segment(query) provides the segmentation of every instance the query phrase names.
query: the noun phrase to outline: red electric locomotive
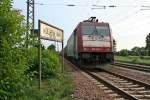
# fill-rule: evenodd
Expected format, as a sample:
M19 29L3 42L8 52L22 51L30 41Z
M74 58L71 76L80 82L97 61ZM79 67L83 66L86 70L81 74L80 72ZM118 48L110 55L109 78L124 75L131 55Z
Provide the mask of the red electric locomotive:
M91 18L82 22L80 22L74 30L67 42L67 43L66 47L64 51L65 51L65 56L66 56L71 59L78 61L79 63L94 64L99 64L108 62L112 62L114 61L114 57L113 40L112 33L109 24L110 23L98 22L98 18L97 20L96 17L91 17Z

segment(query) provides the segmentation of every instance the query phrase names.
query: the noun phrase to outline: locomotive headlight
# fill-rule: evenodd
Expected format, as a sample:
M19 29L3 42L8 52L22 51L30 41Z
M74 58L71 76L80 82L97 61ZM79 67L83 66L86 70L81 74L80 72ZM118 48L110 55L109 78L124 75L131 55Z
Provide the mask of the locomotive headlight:
M86 48L82 48L86 51L88 49Z

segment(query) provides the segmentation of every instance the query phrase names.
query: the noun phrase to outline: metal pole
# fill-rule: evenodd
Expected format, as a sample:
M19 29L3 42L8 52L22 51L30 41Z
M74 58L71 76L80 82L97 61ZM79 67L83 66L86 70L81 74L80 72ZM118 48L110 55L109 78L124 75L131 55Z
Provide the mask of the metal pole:
M38 55L39 69L39 89L41 89L41 46L40 33L40 19L38 22L38 29L39 27L38 36Z
M26 33L26 48L28 48L28 42L29 30L29 0L27 0L27 20Z
M64 52L63 45L64 45L62 40L62 73L64 70Z
M34 0L27 0L27 24L26 29L27 27L26 38L26 47L28 47L29 46L30 36L34 36L34 31L32 33L29 31L34 30L34 17L35 17L34 14L35 10L35 6L33 5L35 5ZM35 40L33 39L32 39L33 41ZM31 37L34 38L36 37Z
M33 32L31 33L33 37L32 36L33 40L32 42L33 44L31 45L35 46L34 42L35 44L35 37L36 39L34 31L34 26L35 20L34 20L35 18L34 14L35 16L35 5L34 0L31 2L33 2L32 7L33 5L33 9L31 10L33 10L32 15L33 19L32 17L32 28Z
M34 30L34 23L35 11L35 5L34 0L32 1L33 3L33 10L32 8L33 12L31 13L33 13L32 18L33 16L32 21L32 29ZM35 31L33 31L33 32L34 32Z

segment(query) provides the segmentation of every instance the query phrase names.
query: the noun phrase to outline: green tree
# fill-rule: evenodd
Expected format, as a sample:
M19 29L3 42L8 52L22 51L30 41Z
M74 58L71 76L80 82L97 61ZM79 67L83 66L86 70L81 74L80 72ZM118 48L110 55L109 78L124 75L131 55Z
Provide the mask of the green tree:
M146 37L146 49L148 50L148 54L150 57L150 32Z
M13 98L19 97L19 96L23 95L24 91L23 91L26 86L28 81L27 82L26 75L23 73L28 69L27 65L28 66L27 60L24 56L23 48L22 48L24 44L25 28L23 22L24 18L25 17L21 15L19 10L16 10L12 8L12 0L1 0L0 3L0 98L1 100L5 100L5 99L9 100ZM24 83L25 82L27 83Z
M146 56L147 55L146 48L145 47L141 47L140 50L140 55L142 56Z
M133 47L131 50L131 55L136 56L140 56L141 54L141 48L136 46L137 47Z
M116 46L117 44L115 39L113 39L113 47L115 53L116 51Z
M129 54L129 50L125 49L121 49L123 50L120 50L117 54L121 56L128 56Z
M142 57L147 55L147 53L145 47L139 47L135 46L137 47L133 47L130 52L130 55L134 56L138 56Z
M56 48L55 45L51 44L52 45L48 46L49 51L50 50L54 50L54 52Z

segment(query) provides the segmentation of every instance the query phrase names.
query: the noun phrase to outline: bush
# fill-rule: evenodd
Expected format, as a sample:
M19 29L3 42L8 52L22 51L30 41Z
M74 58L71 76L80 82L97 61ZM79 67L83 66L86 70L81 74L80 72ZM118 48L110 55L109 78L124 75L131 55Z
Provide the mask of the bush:
M46 79L47 78L51 78L49 77L54 76L61 72L61 65L59 60L59 56L55 51L46 49L44 50L42 50L42 65L41 63L42 71L42 78ZM26 72L26 74L33 78L33 77L36 78L37 76L38 70L39 70L38 66L39 68L38 63L38 53L37 48L28 48L30 49L26 49L25 52L26 57L28 61L28 64L29 68Z
M23 53L21 49L14 49L10 50L7 50L3 52L3 57L1 54L0 58L3 60L0 60L0 75L1 73L0 77L1 81L0 79L0 99L2 99L2 100L15 98L23 95L24 93L24 89L29 87L29 81L27 75L24 74L24 72L28 69L27 65L27 61L25 57L24 58ZM0 52L2 53L1 49Z
M30 85L30 82L32 79L37 77L38 67L38 61L37 56L38 56L37 52L37 48L30 48L26 49L16 48L10 50L6 49L2 53L2 49L1 47L0 51L2 54L0 56L2 60L0 60L0 80L1 78L0 85L0 99L8 99L17 98L21 97L25 95L25 90L31 88L29 85ZM61 70L61 65L59 60L59 56L55 51L51 50L43 50L42 53L42 78L45 79L47 78L61 76L60 74Z
M32 47L32 45L28 44L30 48L24 48L25 45L27 45L25 37L25 34L26 30L24 24L24 16L21 15L19 10L14 10L12 7L12 1L14 0L1 0L0 5L0 100L20 100L24 99L29 100L30 98L26 95L32 95L32 93L36 91L32 91L33 87L31 87L31 83L34 81L31 79L35 78L36 80L36 77L38 69L37 48ZM55 77L55 78L59 83L55 84L51 83L50 85L55 85L54 89L58 90L57 85L58 87L69 86L67 85L67 81L63 78L58 79L58 76L62 76L62 74L60 74L61 66L60 62L59 61L59 57L57 53L56 55L56 52L48 50L43 50L42 53L42 78L46 78ZM42 98L46 99L47 95L53 91L53 88L52 90L43 92L38 90L38 94L34 94L40 98L37 99L41 100L41 98ZM68 91L66 87L64 92ZM32 38L28 39L32 41ZM27 93L30 92L30 94ZM62 91L64 90L59 90Z
M28 63L23 51L24 50L20 48L23 48L24 40L24 35L25 31L26 31L23 23L24 19L24 15L23 17L18 10L14 10L12 7L12 0L1 0L0 3L0 99L3 100L7 99L8 100L24 95L25 90L23 89L28 88L29 84L28 75L27 76L24 72L28 69Z
M55 51L51 50L43 50L42 53L43 51L42 56L42 78L51 78L49 77L57 75L57 73L61 72L61 65L59 60L59 56Z
M27 94L19 98L19 100L72 100L73 98L72 99L71 95L73 91L73 86L70 82L72 81L70 75L69 77L68 73L61 73L58 75L57 73L57 75L50 78L51 79L43 80L42 82L41 89L39 92L38 87L37 80L33 80L32 83L33 88L32 86L32 88L27 90L26 93Z
M38 69L38 52L36 47L31 47L33 48L24 49L24 54L27 60L28 64L28 68L25 73L27 74L25 75L28 75L32 80L32 78L36 78L37 77Z

